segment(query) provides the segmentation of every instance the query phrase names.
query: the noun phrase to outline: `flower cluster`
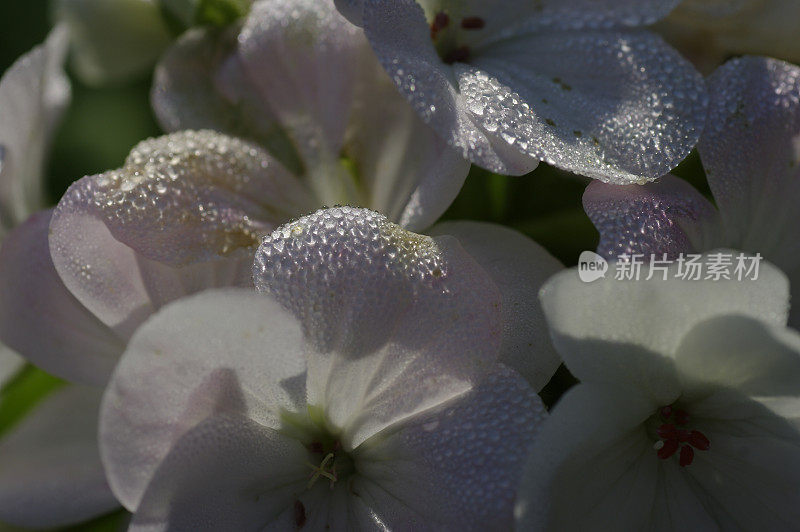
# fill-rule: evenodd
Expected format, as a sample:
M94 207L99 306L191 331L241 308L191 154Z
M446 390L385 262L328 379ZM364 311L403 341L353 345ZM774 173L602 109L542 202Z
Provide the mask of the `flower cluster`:
M723 61L731 53L765 53L796 61L797 43L783 36L796 7L789 1L628 0L57 0L54 27L45 42L12 64L0 81L0 527L95 529L101 516L132 531L349 530L792 530L800 528L800 316L789 295L800 295L800 68L781 59L750 55ZM70 98L70 75L99 86L150 74L152 110L163 134L136 143L118 168L74 179L53 207L45 197L50 147ZM539 166L585 177L582 219L601 234L595 250L559 257L507 223L455 220L449 210L470 180L530 173ZM697 148L710 194L670 173ZM569 240L544 218L537 233ZM74 63L69 76L63 66L69 49Z

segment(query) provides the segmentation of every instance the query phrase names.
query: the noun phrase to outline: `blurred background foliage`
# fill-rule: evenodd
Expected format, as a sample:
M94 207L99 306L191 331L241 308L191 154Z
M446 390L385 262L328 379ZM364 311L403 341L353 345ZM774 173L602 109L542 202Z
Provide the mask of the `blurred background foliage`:
M540 243L567 266L575 265L581 251L595 248L599 236L581 207L581 196L589 179L564 172L542 163L533 173L520 177L504 177L473 167L462 191L445 215L445 219L469 219L500 223L517 229ZM80 81L68 66L74 97L55 139L47 169L49 199L54 205L66 189L75 179L121 166L130 149L140 140L161 134L149 105L150 78L113 86L91 87ZM14 2L5 0L0 13L0 72L4 72L17 58L44 40L52 25L52 13L48 0L30 0ZM7 431L38 403L49 392L64 384L60 380L28 365L0 394L0 435ZM699 159L694 152L674 173L686 179L710 197ZM109 531L123 528L127 518L126 512L117 512L93 522L64 530L75 531ZM562 368L553 380L541 393L547 404L552 404L575 380ZM209 12L204 15L213 22L218 12ZM0 531L20 530L0 524Z

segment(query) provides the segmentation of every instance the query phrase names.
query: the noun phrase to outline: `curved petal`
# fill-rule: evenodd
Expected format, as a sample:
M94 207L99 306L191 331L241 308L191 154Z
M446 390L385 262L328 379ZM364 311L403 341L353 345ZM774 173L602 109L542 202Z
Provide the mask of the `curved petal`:
M19 526L42 528L75 524L109 512L117 507L118 503L107 485L98 450L97 437L97 419L102 389L71 385L67 385L46 398L32 413L0 440L0 521Z
M624 387L599 386L593 383L581 383L567 392L555 406L532 447L525 467L515 510L518 530L541 530L547 528L562 530L593 529L599 522L611 529L627 530L646 529L655 499L659 473L658 460L642 424L659 406L646 397Z
M222 32L197 28L185 33L164 55L155 69L151 100L156 117L164 130L171 132L188 129L212 129L258 142L296 174L301 173L301 166L293 147L286 138L271 109L260 99L246 75L237 51L237 27Z
M412 231L425 229L438 219L450 205L460 190L469 171L470 165L459 152L450 147L429 127L418 116L377 63L373 60L374 68L364 70L372 74L365 77L362 89L362 97L348 127L348 140L344 151L352 158L365 189L364 205L384 214L391 220Z
M560 364L560 358L552 345L543 311L537 295L544 282L564 267L540 246L520 233L498 225L465 221L461 222L446 222L435 225L429 232L432 236L449 235L456 237L467 252L491 277L501 292L501 316L503 332L499 361L509 366L525 377L533 388L538 391L548 382Z
M500 365L471 391L433 411L417 417L367 441L354 454L363 477L354 481L354 489L376 513L381 522L392 528L483 530L509 530L513 521L513 506L522 467L546 417L542 402L520 375Z
M103 400L100 422L101 452L111 486L121 503L133 511L137 508L147 486L159 465L182 434L209 416L228 412L243 414L267 427L278 428L281 409L292 409L299 398L304 400L303 379L298 382L296 377L303 375L305 365L302 357L303 341L297 322L270 298L243 290L206 292L169 304L143 324L131 340L112 377Z
M795 237L794 229L800 224L800 215L795 207L800 198L800 67L776 60L756 57L745 57L730 61L711 76L709 83L713 103L710 107L707 128L698 147L711 187L730 238L729 245L753 252L760 251L770 260L787 271L800 266L800 244Z
M107 83L120 83L147 74L173 37L163 17L160 3L148 0L59 0L55 4L55 16L69 27L71 44L74 50L74 65L77 72L85 82L97 85Z
M46 42L20 58L8 69L0 80L0 237L8 229L22 222L31 214L44 205L42 181L46 153L55 128L70 98L70 85L62 67L67 50L67 37L66 28L58 27L51 32Z
M617 184L641 183L664 175L685 158L698 141L706 116L707 95L702 78L689 63L657 36L647 32L581 32L536 33L500 41L477 51L469 66L456 65L460 91L475 119L483 122L483 130L493 130L524 153L569 171Z
M677 264L673 263L667 271L667 280L657 275L648 280L619 280L610 275L590 283L581 282L575 269L557 274L545 284L540 296L555 345L571 372L581 380L636 383L664 404L670 404L680 390L671 360L684 336L697 324L706 319L717 316L739 314L778 326L786 325L788 306L788 281L779 269L764 263L757 280L687 281L676 277Z
M489 276L452 237L432 238L408 232L373 211L346 207L322 210L284 226L262 241L253 267L256 290L272 295L299 318L314 349L309 354L309 404L323 407L331 425L342 430L344 448L352 448L385 427L456 396L468 389L497 359L501 340L500 294Z
M259 237L278 223L302 211L309 200L297 180L261 149L243 141L205 130L182 132L142 142L132 151L123 168L95 176L85 177L72 185L57 206L51 224L50 247L56 269L71 292L106 324L126 335L165 300L215 286L250 286L248 266ZM163 288L170 286L177 294L163 293Z
M0 339L31 362L52 373L68 380L101 386L106 382L118 358L124 349L124 342L82 305L67 289L53 266L48 243L48 232L52 211L44 211L34 215L8 235L0 249Z
M391 8L387 8L386 3L379 0L366 0L364 4L364 30L376 55L384 68L421 118L433 128L446 142L462 152L471 162L495 172L503 174L520 175L530 172L538 165L538 160L521 152L506 141L491 134L471 114L466 106L466 100L457 94L455 76L452 67L441 62L430 38L430 29L420 6L413 0L397 0L392 2Z
M763 397L786 396L800 396L800 333L781 326L769 326L758 320L741 316L725 316L701 322L687 333L678 349L676 356L677 367L689 382L711 383L736 389L747 395Z
M4 345L0 344L0 390L2 390L3 386L22 368L25 362L20 356Z
M712 242L719 229L716 211L713 205L684 180L667 174L656 182L643 185L612 185L595 181L589 184L583 195L583 207L600 234L597 252L609 260L615 260L621 255L641 254L648 258L653 255L660 259L664 254L674 260L679 254L714 248Z
M272 109L294 142L306 165L324 164L332 160L337 160L344 141L345 128L353 106L359 70L368 50L361 31L350 23L336 11L332 0L262 0L254 4L239 37L239 54L247 75L254 85L262 101Z
M178 530L261 530L297 500L295 494L303 491L308 480L308 452L298 441L290 439L271 428L265 427L244 416L217 416L204 421L189 431L177 441L155 473L132 520L129 530L136 532Z

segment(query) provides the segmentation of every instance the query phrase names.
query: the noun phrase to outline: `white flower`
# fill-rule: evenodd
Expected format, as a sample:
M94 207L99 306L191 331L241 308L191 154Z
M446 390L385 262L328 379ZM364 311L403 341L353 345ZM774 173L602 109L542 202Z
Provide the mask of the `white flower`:
M158 119L166 131L210 128L259 143L295 177L297 189L304 191L311 208L294 214L304 214L324 205L351 204L372 208L412 230L426 229L445 211L459 191L469 170L469 163L425 125L395 88L372 54L361 30L339 15L331 0L263 0L255 2L240 32L190 31L166 53L155 73L152 101Z
M702 80L692 66L657 36L635 28L655 22L667 14L678 1L632 0L546 0L531 2L505 0L452 2L439 0L337 0L340 10L362 25L375 53L402 93L408 98L423 119L474 163L499 173L520 174L533 170L539 159L568 170L616 184L653 180L678 164L696 143L705 119L706 95Z
M761 54L796 62L800 61L800 44L797 39L797 21L800 16L800 3L793 0L684 0L672 13L657 26L658 30L686 56L702 69L710 71L733 54Z
M800 243L795 235L800 223L800 212L796 207L800 199L800 67L777 60L757 57L734 59L718 69L708 80L712 99L707 126L698 148L718 209L684 181L668 175L657 182L643 186L614 187L598 183L589 184L583 199L585 209L601 234L598 253L610 258L632 253L677 255L682 252L705 251L722 246L757 252L784 270L792 281L792 295L800 299ZM800 324L800 306L796 306L789 321L795 326Z
M786 530L795 528L800 516L800 334L785 326L788 307L788 282L777 268L764 264L757 281L686 281L680 280L618 281L610 277L591 284L581 283L575 270L558 274L546 284L540 295L555 343L568 368L581 381L557 403L530 455L516 510L519 529L700 530Z
M454 237L433 238L410 233L372 211L344 207L320 211L281 227L261 243L253 271L259 294L229 291L209 292L175 302L154 315L136 332L112 377L102 404L100 431L102 453L112 487L125 506L135 512L131 530L268 529L508 529L519 469L544 413L540 400L520 376L495 362L502 349L503 297L494 281Z

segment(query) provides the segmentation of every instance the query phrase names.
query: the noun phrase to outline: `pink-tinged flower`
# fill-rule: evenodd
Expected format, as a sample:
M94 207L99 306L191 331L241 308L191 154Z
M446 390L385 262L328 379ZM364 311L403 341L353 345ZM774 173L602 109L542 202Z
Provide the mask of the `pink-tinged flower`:
M746 57L729 61L709 78L709 87L712 98L706 130L697 147L718 209L684 181L668 175L657 182L641 186L614 187L600 183L591 183L583 197L584 208L601 234L598 253L614 259L622 254L668 255L709 250L722 246L760 254L779 267L794 281L800 281L800 244L795 233L800 224L800 211L795 207L800 199L800 68L778 60L756 57ZM800 282L792 282L793 295L800 298ZM791 324L800 323L793 312Z
M252 271L259 294L243 291L212 291L175 302L155 314L136 332L113 375L103 400L100 429L103 457L112 487L123 504L134 512L131 530L266 529L507 529L512 524L512 508L520 469L545 413L539 399L520 375L497 362L504 346L504 289L481 263L503 261L487 238L482 249L449 236L429 237L408 232L373 211L345 207L320 211L279 228L261 242ZM495 240L512 237L506 230L497 230Z
M516 508L519 530L578 530L598 528L618 530L789 530L800 521L800 334L786 327L789 283L779 269L765 263L757 281L685 281L680 279L619 281L610 276L590 284L580 281L576 270L558 274L542 288L541 299L557 350L580 383L564 395L554 408L531 451Z
M305 214L324 205L349 204L372 208L413 231L427 228L445 211L459 191L469 170L469 162L437 136L418 116L401 95L373 56L362 31L339 14L330 0L264 0L255 2L243 26L223 33L198 29L187 33L166 53L156 70L151 100L159 121L166 131L208 128L250 140L265 147L294 177L295 187L304 191L311 207L293 215Z
M684 0L672 13L657 26L658 30L687 57L702 70L711 71L733 54L760 54L796 62L800 61L800 43L797 38L797 21L800 17L800 4L794 0Z
M337 0L338 9L362 26L371 45L389 75L425 121L474 163L498 173L521 174L532 170L541 160L576 173L615 183L643 182L659 177L678 164L696 144L705 120L707 98L703 80L690 64L654 34L638 29L664 17L679 1L597 0L549 0L526 2L507 0L450 2L442 0Z
M70 86L62 68L66 50L66 36L64 27L57 27L49 36L46 42L19 58L0 78L0 242L9 230L26 219L30 214L43 206L43 175L45 160L52 134L70 98ZM21 359L5 346L0 345L0 387L17 372L22 363Z

